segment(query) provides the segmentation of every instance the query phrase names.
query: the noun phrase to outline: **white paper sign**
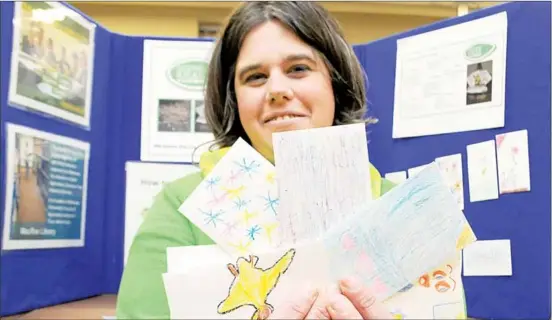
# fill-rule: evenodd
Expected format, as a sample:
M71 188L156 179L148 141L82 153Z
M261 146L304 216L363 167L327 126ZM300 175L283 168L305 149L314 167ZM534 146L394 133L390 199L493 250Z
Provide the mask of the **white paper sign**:
M457 132L500 127L504 127L504 111L507 37L507 14L504 12L494 15L453 26L398 40L393 125L393 138L401 138Z
M484 142L473 144L467 146L467 158L469 185L470 202L474 202L494 199L498 199L497 166L496 162L495 145L494 139Z
M142 111L141 156L141 161L176 162L192 162L192 153L196 162L202 152L206 151L209 147L208 142L213 141L213 136L206 123L204 107L204 84L213 43L204 41L168 41L144 40Z
M197 167L190 165L164 164L134 162L126 162L125 220L124 263L126 263L131 244L148 210L154 201L155 196L161 191L165 184L183 177L191 173L199 171Z
M509 193L530 191L530 168L529 161L528 138L528 134L527 130L521 130L497 135L496 138L500 193L502 194Z
M512 276L512 264L510 240L479 240L466 247L463 251L464 271L464 276Z

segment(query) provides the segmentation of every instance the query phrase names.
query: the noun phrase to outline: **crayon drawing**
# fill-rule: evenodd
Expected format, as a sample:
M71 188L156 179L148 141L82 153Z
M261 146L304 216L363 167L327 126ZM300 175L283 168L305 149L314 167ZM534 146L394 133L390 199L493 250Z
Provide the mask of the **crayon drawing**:
M499 182L500 194L519 192L525 192L530 191L530 182L528 144L528 137L527 130L522 130L496 135L497 158L499 177Z
M462 158L461 154L456 154L447 156L436 158L436 161L444 178L445 182L448 186L455 197L461 210L465 209L464 208L464 196L463 181L462 162Z
M229 290L229 294L218 306L218 313L225 314L247 305L255 307L255 311L251 318L253 320L267 320L274 310L273 306L267 302L268 296L277 284L281 276L285 273L292 263L295 253L295 249L289 249L271 268L263 269L256 266L259 258L251 254L248 260L242 257L238 259L236 265L228 264L227 266L234 278Z
M239 139L230 149L181 206L178 210L229 253L241 256L277 247L280 241L277 213L279 202L274 166L243 140Z
M365 285L371 288L380 299L385 299L400 291L408 291L408 285L417 282L420 276L436 268L456 255L458 247L462 248L475 240L475 236L458 205L457 201L444 181L437 165L433 162L414 176L376 200L369 202L353 214L350 218L334 228L325 236L324 241L329 253L332 277L341 277L353 274L362 279Z
M456 282L453 278L453 267L448 263L444 268L440 268L431 272L429 272L420 277L418 281L419 285L423 287L433 289L437 292L442 293L450 291L454 291L456 288Z

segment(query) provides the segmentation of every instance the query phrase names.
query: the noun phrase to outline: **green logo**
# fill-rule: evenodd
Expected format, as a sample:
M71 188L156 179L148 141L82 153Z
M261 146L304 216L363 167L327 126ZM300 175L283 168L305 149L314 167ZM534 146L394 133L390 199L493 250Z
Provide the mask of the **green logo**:
M198 60L193 60L191 61L181 61L174 64L169 68L167 72L167 76L171 82L178 86L182 87L189 90L203 90L207 74L208 67L208 63L204 61Z
M465 51L465 57L469 60L480 60L485 58L494 52L496 48L496 45L492 44L477 44L472 46Z

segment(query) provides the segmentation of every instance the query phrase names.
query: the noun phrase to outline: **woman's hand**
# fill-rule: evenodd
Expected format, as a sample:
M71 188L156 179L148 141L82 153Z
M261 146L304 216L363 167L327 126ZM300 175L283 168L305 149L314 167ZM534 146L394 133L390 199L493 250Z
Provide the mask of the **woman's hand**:
M375 298L373 294L356 279L347 279L339 282L339 286L326 288L323 290L315 290L306 295L300 297L291 302L286 306L278 308L271 317L273 319L376 319L391 319L391 315L387 309L379 302Z

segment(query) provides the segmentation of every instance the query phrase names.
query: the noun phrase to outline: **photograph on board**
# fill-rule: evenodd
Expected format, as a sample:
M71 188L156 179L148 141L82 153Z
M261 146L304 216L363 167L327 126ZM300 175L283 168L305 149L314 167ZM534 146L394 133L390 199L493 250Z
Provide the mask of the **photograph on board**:
M158 106L158 132L190 132L191 128L190 122L191 114L191 100L160 99Z
M6 194L4 218L3 250L73 247L84 246L85 218L89 152L90 148L88 143L13 124L7 124Z
M210 145L214 140L214 136L207 123L204 109L204 88L213 42L205 41L176 41L144 40L144 45L142 97L141 150L140 160L144 161L189 163L198 161L200 156Z
M467 66L466 102L466 104L469 105L492 101L492 70L493 60L475 63Z
M91 96L93 73L94 41L95 25L74 11L60 3L54 2L40 2L15 2L13 44L13 50L11 62L9 101L11 105L21 107L68 121L89 128L90 118Z

